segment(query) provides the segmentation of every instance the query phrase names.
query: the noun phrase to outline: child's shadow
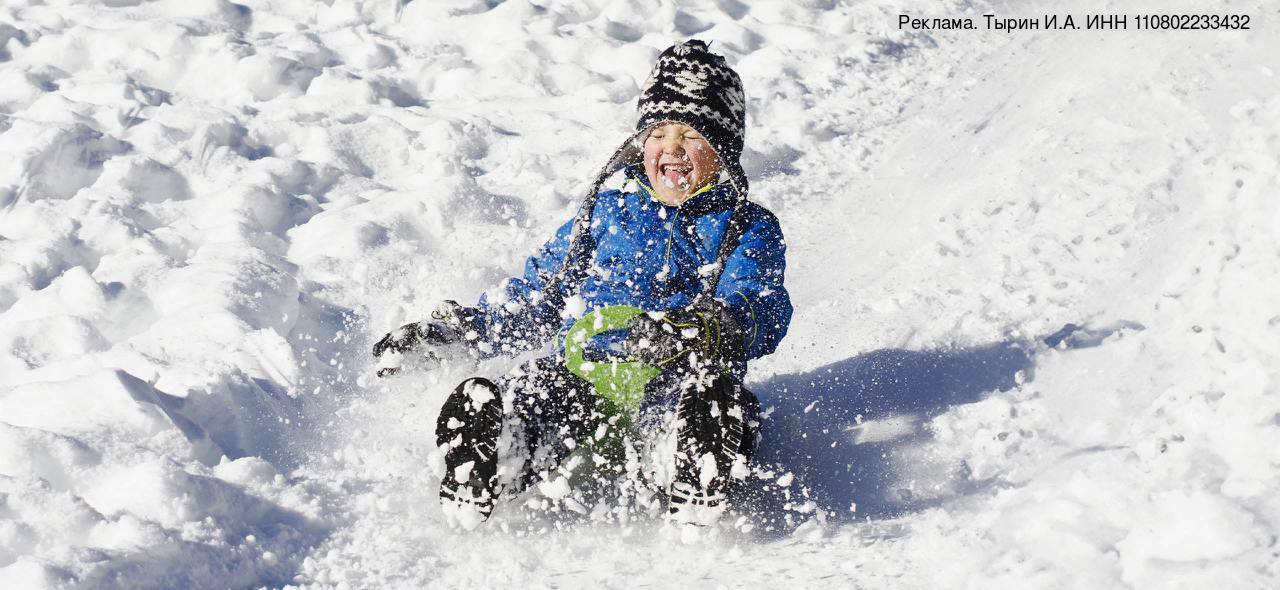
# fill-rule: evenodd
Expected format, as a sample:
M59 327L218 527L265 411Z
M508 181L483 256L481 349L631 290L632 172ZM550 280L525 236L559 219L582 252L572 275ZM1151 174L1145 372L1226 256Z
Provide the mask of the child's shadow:
M763 420L761 445L752 462L757 465L781 467L769 481L753 476L735 492L736 505L747 507L764 524L763 537L786 533L814 513L793 510L805 501L798 492L806 486L829 523L846 522L855 518L883 518L922 508L942 500L913 494L894 470L894 455L930 438L924 422L954 406L979 401L991 393L1007 390L1033 378L1035 344L1024 341L1008 341L975 347L919 351L895 349L875 350L801 374L782 375L752 386L768 416ZM1057 348L1080 348L1099 345L1109 335L1123 328L1140 329L1138 324L1122 323L1105 328L1093 329L1070 325L1042 341ZM788 500L775 482L789 470L796 475Z

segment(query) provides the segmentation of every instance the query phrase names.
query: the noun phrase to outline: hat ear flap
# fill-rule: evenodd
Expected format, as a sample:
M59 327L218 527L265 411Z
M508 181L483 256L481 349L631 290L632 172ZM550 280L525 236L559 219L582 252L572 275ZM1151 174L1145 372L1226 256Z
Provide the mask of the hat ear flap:
M645 142L656 125L649 125L635 132L629 140L629 147L640 152L643 152Z
M632 165L638 165L643 163L643 148L646 133L639 133L624 145L618 157L621 166Z
M633 164L641 164L643 160L643 141L648 131L648 127L636 132L620 144L606 164L599 172L593 185L592 191L588 194L593 195L600 187L607 178L626 166Z

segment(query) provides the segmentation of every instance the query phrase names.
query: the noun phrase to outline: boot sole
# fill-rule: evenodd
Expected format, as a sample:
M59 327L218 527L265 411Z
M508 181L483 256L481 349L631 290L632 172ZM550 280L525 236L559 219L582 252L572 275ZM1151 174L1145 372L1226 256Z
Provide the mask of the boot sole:
M497 386L487 379L473 378L460 383L443 404L436 424L436 443L438 447L446 447L445 458L446 472L440 483L439 495L444 502L471 509L485 519L491 515L496 490L497 446L502 427L502 403ZM459 481L459 475L464 475L465 479Z
M677 431L676 454L676 472L668 491L670 519L710 525L722 513L731 476L730 471L739 453L744 435L743 408L725 391L737 385L718 385L703 392L687 391L682 395L677 407L677 418L681 423ZM702 458L710 453L717 472L704 487L701 480ZM713 416L713 407L718 414Z

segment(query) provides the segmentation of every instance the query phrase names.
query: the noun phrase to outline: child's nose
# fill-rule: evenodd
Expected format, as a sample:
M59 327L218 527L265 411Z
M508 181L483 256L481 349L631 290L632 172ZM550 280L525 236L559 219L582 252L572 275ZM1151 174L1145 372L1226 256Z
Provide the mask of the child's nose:
M669 134L667 137L663 138L662 145L663 151L666 153L678 153L683 150L683 144L679 138Z

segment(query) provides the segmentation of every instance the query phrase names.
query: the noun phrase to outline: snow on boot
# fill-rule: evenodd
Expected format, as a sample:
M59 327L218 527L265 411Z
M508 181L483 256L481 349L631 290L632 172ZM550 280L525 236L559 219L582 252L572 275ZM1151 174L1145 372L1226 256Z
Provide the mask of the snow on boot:
M736 463L745 463L746 457L740 454L745 430L743 409L736 394L739 386L717 377L707 388L686 387L677 406L676 427L675 474L669 488L669 518L674 522L710 525L718 521L726 507L726 496L733 474Z
M502 430L502 404L497 386L486 378L471 378L458 385L442 406L436 426L436 445L444 449L446 470L440 484L441 507L450 522L467 529L472 529L490 516L497 490L498 441Z

